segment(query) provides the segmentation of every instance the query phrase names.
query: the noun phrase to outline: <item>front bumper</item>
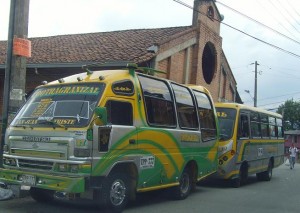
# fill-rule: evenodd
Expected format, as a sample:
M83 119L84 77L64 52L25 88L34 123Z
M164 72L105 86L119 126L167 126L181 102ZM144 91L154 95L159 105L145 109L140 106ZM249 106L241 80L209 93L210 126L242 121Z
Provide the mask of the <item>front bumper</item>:
M31 184L29 184L29 186L46 189L71 193L81 193L86 191L86 177L78 177L62 176L52 175L40 173L34 172L36 173L9 169L1 168L0 169L0 182L3 182L9 185L28 185L28 183L23 184L22 178L24 175L33 177L35 181Z

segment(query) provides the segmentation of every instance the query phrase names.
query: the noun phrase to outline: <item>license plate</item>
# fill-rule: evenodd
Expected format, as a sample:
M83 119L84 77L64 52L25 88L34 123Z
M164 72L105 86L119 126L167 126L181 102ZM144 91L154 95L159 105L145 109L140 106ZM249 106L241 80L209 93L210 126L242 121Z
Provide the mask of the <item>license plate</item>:
M35 186L36 182L36 177L31 175L22 175L22 184L24 185L31 186Z

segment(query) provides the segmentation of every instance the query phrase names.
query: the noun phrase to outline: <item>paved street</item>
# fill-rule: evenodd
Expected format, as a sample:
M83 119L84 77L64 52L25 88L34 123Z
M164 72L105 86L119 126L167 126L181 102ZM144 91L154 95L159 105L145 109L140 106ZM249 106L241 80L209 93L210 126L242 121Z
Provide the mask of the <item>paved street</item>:
M168 194L163 191L139 194L137 202L131 204L126 208L125 213L151 213L162 212L166 213L170 212L175 213L190 213L194 212L211 213L219 212L226 213L238 212L247 213L295 213L300 211L299 199L300 183L300 166L298 163L294 170L290 170L288 166L283 165L273 171L273 179L269 182L258 182L255 176L250 176L248 184L238 188L232 188L229 183L222 181L213 181L211 180L203 182L198 186L196 192L190 195L186 200L180 201L173 201L168 198ZM1 212L10 213L61 213L73 213L92 212L90 213L103 212L88 202L57 202L46 204L37 203L29 197L9 200L5 201L0 201L0 206Z

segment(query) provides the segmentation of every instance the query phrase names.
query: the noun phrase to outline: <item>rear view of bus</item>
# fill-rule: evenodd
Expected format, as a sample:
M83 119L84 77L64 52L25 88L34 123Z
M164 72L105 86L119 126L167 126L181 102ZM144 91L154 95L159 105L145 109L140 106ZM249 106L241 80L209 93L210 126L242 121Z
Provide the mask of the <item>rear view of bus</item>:
M219 121L220 136L219 151L219 161L218 178L231 180L234 187L238 187L246 182L249 175L256 174L258 180L263 180L267 181L271 180L273 168L277 167L283 163L284 153L284 144L282 122L282 116L279 114L256 108L234 103L217 103L216 108Z

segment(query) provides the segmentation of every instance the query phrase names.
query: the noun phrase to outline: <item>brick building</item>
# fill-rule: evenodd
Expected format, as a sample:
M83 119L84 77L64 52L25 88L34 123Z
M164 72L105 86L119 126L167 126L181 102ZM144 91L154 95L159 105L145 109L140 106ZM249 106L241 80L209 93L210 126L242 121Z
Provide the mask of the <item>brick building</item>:
M209 89L215 101L241 102L237 90L237 84L232 73L228 62L222 48L222 39L220 36L220 22L222 18L215 4L214 0L195 0L194 5L193 24L189 26L151 29L139 29L119 31L55 36L35 38L30 38L32 45L32 57L27 59L26 82L26 93L30 92L43 81L50 81L65 77L76 73L83 72L81 68L83 64L113 61L127 61L134 62L140 65L166 71L167 74L161 76L175 81L181 83L202 85ZM2 99L4 79L7 41L0 41L0 109L2 113Z

